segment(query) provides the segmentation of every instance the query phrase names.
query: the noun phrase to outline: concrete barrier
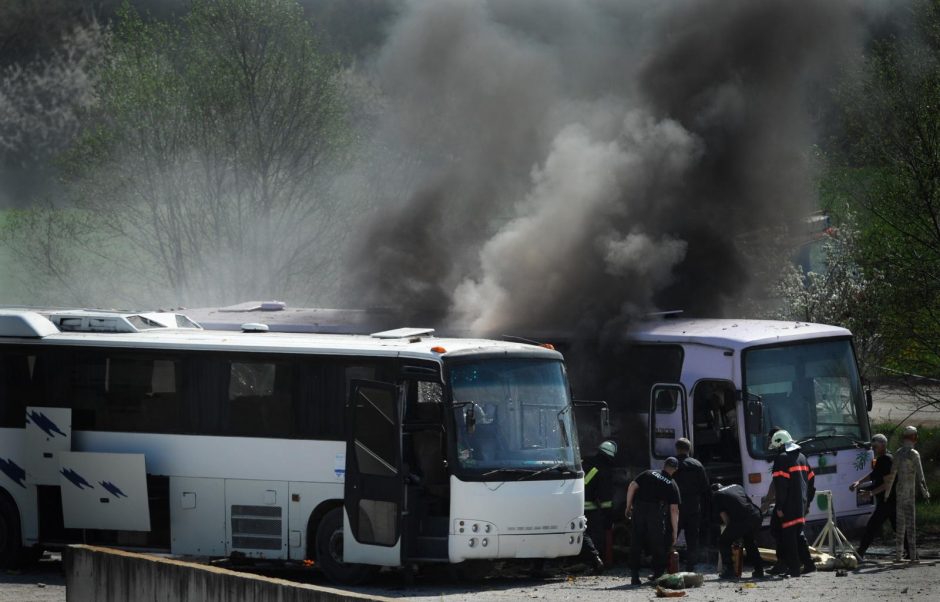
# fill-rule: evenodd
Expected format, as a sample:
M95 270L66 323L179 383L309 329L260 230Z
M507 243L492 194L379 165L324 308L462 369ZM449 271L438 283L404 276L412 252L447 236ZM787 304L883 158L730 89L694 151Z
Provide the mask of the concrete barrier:
M87 545L68 546L63 555L66 577L67 602L330 602L390 601L390 598L353 593L331 588L293 582L161 557Z

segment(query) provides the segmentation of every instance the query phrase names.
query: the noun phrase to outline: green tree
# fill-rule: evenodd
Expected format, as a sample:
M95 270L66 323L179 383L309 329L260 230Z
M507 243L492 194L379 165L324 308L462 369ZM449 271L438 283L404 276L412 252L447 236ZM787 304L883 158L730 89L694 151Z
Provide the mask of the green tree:
M127 303L210 303L280 295L309 296L329 259L331 200L321 175L345 140L344 103L339 62L319 50L314 32L297 3L289 0L195 0L189 13L176 22L147 21L127 5L122 8L97 83L98 104L89 115L83 135L65 156L64 165L76 212L83 212L82 224L108 235L115 263L124 267L122 278ZM75 232L76 244L96 238Z
M856 200L868 222L861 240L861 262L865 271L882 273L886 287L886 301L878 313L878 326L889 360L887 369L909 375L911 384L926 403L940 402L935 380L940 374L940 109L940 1L926 0L915 3L912 20L894 34L874 42L853 80L842 92L845 162L835 168L845 186L840 193Z
M856 351L863 379L877 374L884 361L885 348L878 318L883 307L884 300L890 289L883 272L876 268L865 270L859 260L861 252L860 232L856 217L852 212L846 212L839 227L833 230L822 246L823 263L822 270L805 272L791 261L786 264L775 287L774 297L782 302L772 317L780 319L839 325L851 330L854 336Z

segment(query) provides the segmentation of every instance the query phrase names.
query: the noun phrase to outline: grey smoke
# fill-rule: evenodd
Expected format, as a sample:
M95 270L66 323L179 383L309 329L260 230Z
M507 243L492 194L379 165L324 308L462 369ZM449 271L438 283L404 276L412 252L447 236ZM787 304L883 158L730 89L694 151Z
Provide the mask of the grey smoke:
M815 134L811 104L861 38L864 22L855 4L818 1L795 4L786 1L645 3L596 0L581 2L514 0L487 3L447 1L407 3L374 64L374 75L387 104L366 145L393 151L367 168L379 206L353 255L355 299L367 304L414 310L430 319L462 323L481 333L597 326L657 308L683 308L695 313L716 315L733 308L749 283L748 253L735 240L773 224L797 221L815 205L810 153Z

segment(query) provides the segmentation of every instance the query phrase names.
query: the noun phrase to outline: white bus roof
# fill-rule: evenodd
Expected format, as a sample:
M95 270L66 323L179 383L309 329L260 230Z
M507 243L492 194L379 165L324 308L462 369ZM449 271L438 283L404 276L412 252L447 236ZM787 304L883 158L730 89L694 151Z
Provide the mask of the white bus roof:
M0 344L7 342L41 342L41 344L160 349L178 349L338 355L366 355L436 360L441 357L487 353L520 354L542 356L548 359L562 359L560 353L543 347L521 343L483 339L443 338L415 335L416 331L425 333L430 329L402 329L404 336L393 337L387 332L365 335L265 332L242 332L203 330L198 328L156 329L137 332L60 332L49 318L36 311L0 310Z
M749 347L800 340L851 336L851 332L844 328L827 325L803 322L738 319L665 319L660 321L639 323L630 328L629 337L632 341L662 343L692 343L729 349L739 351Z

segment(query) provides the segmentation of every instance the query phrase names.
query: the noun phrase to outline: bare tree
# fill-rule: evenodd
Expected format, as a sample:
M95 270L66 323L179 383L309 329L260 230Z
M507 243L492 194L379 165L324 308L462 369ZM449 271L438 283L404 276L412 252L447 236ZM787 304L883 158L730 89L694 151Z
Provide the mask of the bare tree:
M198 0L179 25L146 21L128 8L122 11L98 86L99 103L85 135L67 156L67 172L79 208L95 218L85 222L113 236L127 269L141 273L150 284L139 297L188 304L277 295L310 296L317 286L314 278L336 245L329 228L334 199L326 193L324 173L345 137L339 63L321 52L299 5L288 0Z

